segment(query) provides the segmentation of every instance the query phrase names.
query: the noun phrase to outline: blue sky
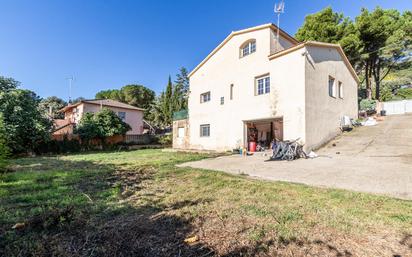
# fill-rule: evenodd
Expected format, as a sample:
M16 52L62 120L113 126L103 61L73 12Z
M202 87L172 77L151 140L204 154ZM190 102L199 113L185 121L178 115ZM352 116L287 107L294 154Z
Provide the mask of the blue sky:
M92 99L98 90L116 88L133 83L145 85L158 93L165 87L169 74L173 76L177 73L179 67L184 66L191 70L218 44L232 31L275 21L273 10L274 1L214 0L201 1L189 0L116 1L40 0L36 1L8 0L0 0L0 75L12 77L22 82L22 87L33 90L42 97L55 95L68 100L68 81L64 79L72 75L76 78L73 87L73 98L80 96ZM305 15L318 11L327 6L332 6L335 11L343 12L346 16L355 17L359 12L361 7L373 8L378 5L384 8L393 8L403 11L412 9L412 0L363 0L357 1L327 0L286 0L286 11L281 18L281 28L293 35L303 22Z

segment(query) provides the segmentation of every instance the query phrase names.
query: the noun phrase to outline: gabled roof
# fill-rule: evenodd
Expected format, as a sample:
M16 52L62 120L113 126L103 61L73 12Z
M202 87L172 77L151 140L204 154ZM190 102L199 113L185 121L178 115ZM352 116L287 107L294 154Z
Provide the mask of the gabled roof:
M356 73L345 54L343 50L339 44L335 44L327 43L312 41L306 41L308 42L301 43L297 45L281 51L275 53L268 56L269 60L273 60L274 59L285 55L307 46L311 46L329 48L335 48L341 56L344 62L351 74L358 83L360 82L360 81Z
M236 31L232 31L211 53L198 65L190 72L188 76L190 77L191 76L205 63L219 50L232 38L237 35L268 28L270 28L276 31L279 29L279 34L283 37L288 40L293 44L297 44L300 42L299 41L275 25L271 23L267 23L269 24L265 24L245 29Z
M109 99L94 99L90 100L82 100L79 102L75 104L71 105L69 105L60 110L59 112L65 112L73 108L85 103L99 105L111 107L123 108L126 109L135 110L144 111L144 109L140 108L127 104L117 101Z

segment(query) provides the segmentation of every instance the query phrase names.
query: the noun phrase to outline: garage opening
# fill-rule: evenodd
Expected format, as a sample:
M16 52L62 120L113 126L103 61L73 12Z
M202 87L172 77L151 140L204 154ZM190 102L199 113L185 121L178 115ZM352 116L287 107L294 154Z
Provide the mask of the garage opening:
M273 119L266 119L256 120L244 121L245 127L245 140L246 146L250 152L259 151L263 151L269 149L272 141L274 140L279 141L283 141L283 118L277 118Z

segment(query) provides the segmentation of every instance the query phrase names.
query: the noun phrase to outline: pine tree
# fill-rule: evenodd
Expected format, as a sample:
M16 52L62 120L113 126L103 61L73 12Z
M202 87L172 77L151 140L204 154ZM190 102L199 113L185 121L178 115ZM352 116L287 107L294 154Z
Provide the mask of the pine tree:
M189 89L189 83L188 72L186 68L185 67L181 67L178 74L176 76L176 82L175 80L176 87L176 91L175 89L176 94L176 98L179 99L178 102L177 106L180 108L176 111L178 111L182 109L187 109L187 105Z

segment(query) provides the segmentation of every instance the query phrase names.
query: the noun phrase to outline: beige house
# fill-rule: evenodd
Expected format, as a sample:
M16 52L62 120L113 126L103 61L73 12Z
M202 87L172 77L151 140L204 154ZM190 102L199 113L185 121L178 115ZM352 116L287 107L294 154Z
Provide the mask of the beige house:
M144 109L116 101L107 99L101 100L84 100L72 105L68 105L59 111L64 113L64 120L55 120L55 130L53 134L54 135L73 134L74 125L78 124L84 113L95 113L99 111L103 108L108 108L115 112L122 120L130 125L132 129L126 133L132 135L143 134L143 115Z
M273 138L280 140L299 140L307 150L317 148L339 134L342 116L357 118L358 111L357 94L358 77L339 45L316 42L301 43L280 29L279 42L276 36L278 27L270 23L260 26L233 32L206 57L189 75L190 81L190 88L187 118L175 119L173 126L173 148L223 151L245 146L251 141L267 146Z

